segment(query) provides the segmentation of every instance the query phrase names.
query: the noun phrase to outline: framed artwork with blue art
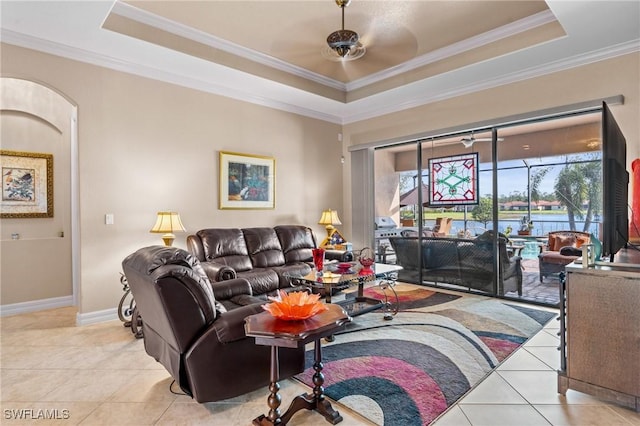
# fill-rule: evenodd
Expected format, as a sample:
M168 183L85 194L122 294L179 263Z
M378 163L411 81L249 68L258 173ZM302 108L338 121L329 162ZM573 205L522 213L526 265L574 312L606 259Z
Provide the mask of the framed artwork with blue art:
M275 209L275 159L270 157L221 151L219 159L220 178L219 197L219 209Z
M468 154L436 158L432 158L428 160L429 179L431 183L429 190L429 203L430 207L439 206L470 205L476 205L479 203L478 164L478 152Z
M0 150L0 166L2 173L2 194L0 204L0 218L52 218L54 213L53 184L53 154Z

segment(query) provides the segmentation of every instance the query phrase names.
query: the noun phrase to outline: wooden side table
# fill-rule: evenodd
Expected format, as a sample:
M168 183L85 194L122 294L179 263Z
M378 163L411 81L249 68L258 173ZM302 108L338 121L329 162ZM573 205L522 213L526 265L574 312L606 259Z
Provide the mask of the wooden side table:
M321 339L334 333L352 320L339 305L327 304L328 310L305 320L295 321L288 321L277 319L267 312L251 315L245 319L245 331L247 336L255 338L255 344L271 346L270 380L268 401L269 411L268 415L261 415L252 421L254 426L286 425L294 413L302 409L314 410L324 416L326 420L332 424L336 424L343 420L338 411L334 410L329 401L325 399L323 385L324 381L321 349ZM278 383L279 377L278 347L299 348L312 341L314 342L314 363L313 367L315 371L313 378L314 387L311 394L304 394L296 396L285 413L281 414L279 408L282 399L278 393L280 387Z

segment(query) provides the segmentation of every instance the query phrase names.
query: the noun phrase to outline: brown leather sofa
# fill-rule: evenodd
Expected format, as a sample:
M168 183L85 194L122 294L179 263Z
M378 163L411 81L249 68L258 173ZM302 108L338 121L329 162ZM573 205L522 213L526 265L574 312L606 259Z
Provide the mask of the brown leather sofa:
M234 279L219 283L211 283L202 269L198 260L187 252L178 248L161 246L153 246L140 249L123 260L122 266L143 321L142 325L146 352L164 366L183 391L200 403L218 401L241 395L268 385L270 381L270 350L269 346L255 345L254 340L245 336L244 323L245 317L262 311L262 300L252 297L249 283L243 279ZM290 377L304 370L304 348L279 348L280 379Z
M569 264L581 256L580 249L582 245L590 243L590 233L579 231L564 230L562 231L553 231L548 233L548 239L546 244L540 248L541 252L538 256L539 260L539 281L543 282L544 277L565 271L565 266ZM562 250L566 247L575 249L574 250ZM569 255L564 253L568 251Z
M317 248L317 243L311 228L299 225L281 225L276 227L234 228L214 228L199 230L196 234L187 236L187 248L200 262L210 281L222 281L235 278L245 278L250 284L253 296L265 298L269 295L275 295L279 289L287 291L302 289L291 285L290 275L306 275L312 270L312 249ZM353 253L337 250L327 250L325 255L328 260L349 261L353 260Z

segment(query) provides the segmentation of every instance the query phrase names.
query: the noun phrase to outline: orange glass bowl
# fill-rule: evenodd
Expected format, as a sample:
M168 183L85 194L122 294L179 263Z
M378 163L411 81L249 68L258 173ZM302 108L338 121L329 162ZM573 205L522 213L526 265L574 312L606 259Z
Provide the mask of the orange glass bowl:
M306 292L293 292L287 293L281 290L278 297L267 297L272 302L261 306L267 311L276 318L290 321L295 320L302 320L307 319L315 315L328 309L324 303L319 301L320 294L310 294Z

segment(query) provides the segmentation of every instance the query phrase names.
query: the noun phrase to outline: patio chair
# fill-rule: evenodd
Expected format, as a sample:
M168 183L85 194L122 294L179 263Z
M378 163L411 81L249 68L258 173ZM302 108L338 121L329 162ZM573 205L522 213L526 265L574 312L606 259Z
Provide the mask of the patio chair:
M443 218L439 217L441 218L436 218L436 222L433 231L435 236L442 237L449 235L451 228L453 219L447 217Z
M561 250L566 247L576 249L580 249L581 245L590 243L590 234L586 232L566 230L568 231L554 231L548 233L548 242L540 248L541 251L538 257L539 261L539 278L541 283L545 277L553 274L557 274L564 271L566 265L572 262L580 256L575 250Z

